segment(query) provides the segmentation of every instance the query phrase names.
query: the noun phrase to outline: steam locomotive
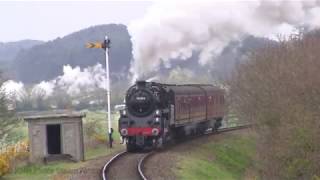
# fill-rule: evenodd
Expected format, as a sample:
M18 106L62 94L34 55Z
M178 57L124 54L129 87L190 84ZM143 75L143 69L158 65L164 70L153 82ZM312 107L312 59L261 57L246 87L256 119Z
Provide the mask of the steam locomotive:
M212 132L216 130L221 126L225 111L225 101L224 96L225 92L220 88L211 85L191 84L180 85L170 84L162 84L154 82L138 81L127 90L125 100L125 108L120 111L119 128L120 135L126 142L128 152L147 147L160 147L172 140L194 134L200 134L211 128Z

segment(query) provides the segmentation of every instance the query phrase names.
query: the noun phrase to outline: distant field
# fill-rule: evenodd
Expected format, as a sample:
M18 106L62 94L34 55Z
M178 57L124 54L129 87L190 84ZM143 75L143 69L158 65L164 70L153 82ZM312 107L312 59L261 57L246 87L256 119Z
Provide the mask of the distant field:
M105 137L107 137L108 129L107 114L104 112L99 111L95 111L95 112L90 111L86 113L86 118L84 118L84 124L89 123L87 122L97 121L96 132L100 134L101 135L105 135ZM120 138L120 136L118 132L118 123L119 115L118 113L114 113L112 114L111 115L111 126L114 130L113 136L115 140L119 140Z

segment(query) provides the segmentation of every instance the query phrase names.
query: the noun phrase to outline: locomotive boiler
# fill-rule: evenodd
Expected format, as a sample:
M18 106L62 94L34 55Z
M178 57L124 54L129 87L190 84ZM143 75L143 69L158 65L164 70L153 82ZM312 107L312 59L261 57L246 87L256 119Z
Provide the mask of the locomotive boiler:
M125 100L125 109L120 111L119 128L120 135L125 139L128 151L133 151L141 148L150 147L160 147L169 142L177 138L186 137L193 134L200 134L211 128L212 132L216 130L221 126L221 122L224 116L225 108L224 90L215 86L204 84L187 84L183 85L169 84L163 84L154 82L138 81L127 90Z

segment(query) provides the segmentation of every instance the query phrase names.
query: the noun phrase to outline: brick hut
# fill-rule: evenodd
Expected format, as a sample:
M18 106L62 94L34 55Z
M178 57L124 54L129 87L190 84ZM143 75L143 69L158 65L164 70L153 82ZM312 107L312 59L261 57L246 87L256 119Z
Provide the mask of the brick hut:
M60 113L54 112L48 113L49 112L30 116L25 116L24 119L28 124L28 129L30 145L30 156L29 160L33 163L47 162L52 160L67 159L75 161L84 161L84 152L83 131L82 118L85 117L85 113L73 112L68 112Z

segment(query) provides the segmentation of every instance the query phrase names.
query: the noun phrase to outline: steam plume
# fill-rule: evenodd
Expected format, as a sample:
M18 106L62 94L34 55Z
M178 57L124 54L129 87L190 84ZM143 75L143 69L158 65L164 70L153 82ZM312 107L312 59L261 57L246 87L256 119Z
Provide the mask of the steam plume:
M98 88L102 89L106 89L106 85L105 72L101 64L97 64L94 66L85 68L82 70L78 66L73 68L69 65L65 65L63 68L63 75L59 76L52 80L48 81L43 81L31 87L31 95L36 96L35 95L43 93L44 98L48 98L53 94L55 90L62 90L68 93L72 97L77 95L82 92L92 92ZM22 95L27 93L26 88L22 82L17 82L10 80L5 82L1 88L11 98L18 100L20 100Z
M135 79L146 76L151 72L156 71L160 64L170 64L170 59L175 58L185 59L189 57L196 51L200 52L199 59L199 64L204 65L213 60L215 56L219 55L225 46L232 40L238 40L248 34L260 37L269 37L276 34L290 33L297 27L303 26L312 29L320 26L320 4L319 0L298 1L276 0L278 1L256 0L257 1L233 2L203 2L199 1L175 2L170 1L166 2L157 2L150 8L145 17L130 24L129 31L132 36L134 61L131 67L131 71L134 75Z

